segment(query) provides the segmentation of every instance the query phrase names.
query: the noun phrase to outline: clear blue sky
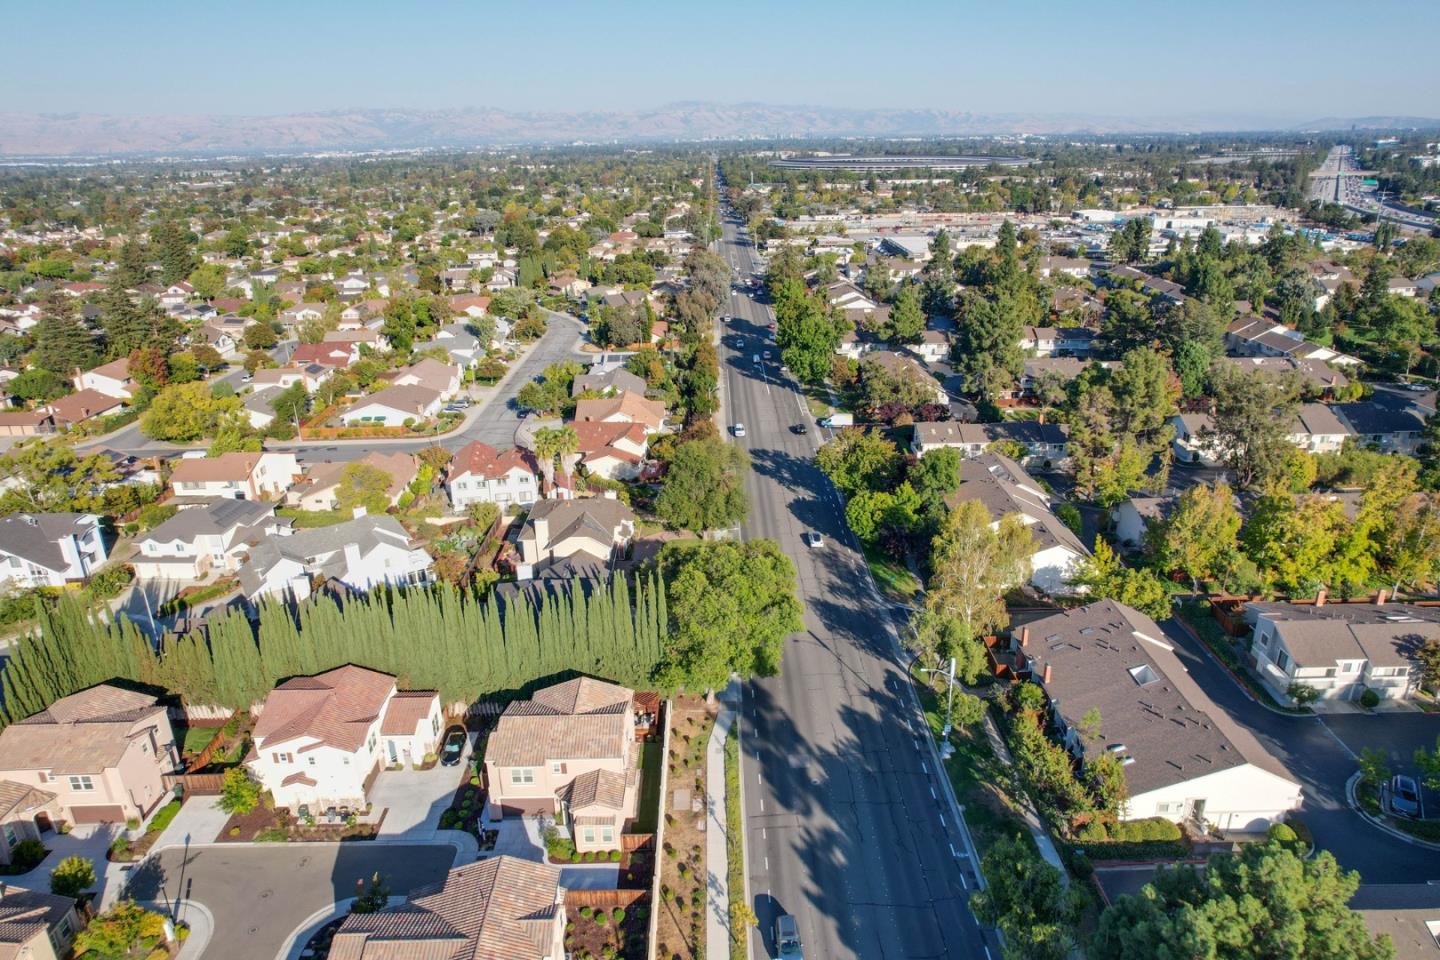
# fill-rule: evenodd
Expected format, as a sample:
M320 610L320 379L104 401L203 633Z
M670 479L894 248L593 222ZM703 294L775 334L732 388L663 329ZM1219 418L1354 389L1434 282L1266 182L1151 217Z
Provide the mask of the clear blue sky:
M1440 3L1435 0L1204 0L1195 4L1169 0L934 0L906 3L774 0L720 3L539 0L432 2L289 0L279 2L7 0L3 111L44 112L259 114L369 107L444 108L490 106L514 110L632 110L679 100L955 109L976 112L1078 112L1123 116L1218 114L1300 119L1371 114L1440 115Z

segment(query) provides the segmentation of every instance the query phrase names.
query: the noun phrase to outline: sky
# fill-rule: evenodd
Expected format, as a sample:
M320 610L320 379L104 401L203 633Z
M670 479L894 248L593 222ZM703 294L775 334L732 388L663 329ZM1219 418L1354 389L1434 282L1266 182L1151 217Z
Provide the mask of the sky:
M1129 117L1210 115L1268 117L1285 121L1370 115L1440 116L1440 3L1433 0L1205 0L1196 4L1171 0L927 0L907 3L728 0L724 3L541 0L452 2L351 0L251 0L244 2L6 0L6 64L0 84L0 112L260 115L363 108L450 109L472 107L551 111L635 110L686 100L877 108L931 108L986 113L1075 113Z

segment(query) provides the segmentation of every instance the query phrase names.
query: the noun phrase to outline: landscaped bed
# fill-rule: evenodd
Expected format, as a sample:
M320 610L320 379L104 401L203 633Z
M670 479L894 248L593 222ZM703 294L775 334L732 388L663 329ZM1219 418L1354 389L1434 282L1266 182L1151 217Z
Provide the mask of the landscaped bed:
M573 908L567 905L565 948L573 960L642 960L646 955L646 938L648 927L649 904L643 899L630 907L593 907L585 905Z
M301 821L285 810L275 809L262 803L249 813L231 815L217 839L221 842L280 842L353 841L374 840L384 816L383 812L380 820L372 823L346 822L331 824L319 823L311 824Z
M149 851L159 836L179 812L183 801L176 799L160 808L151 819L142 837L132 841L121 835L110 846L108 856L111 861L122 862L132 862L142 859Z
M657 956L672 960L701 960L705 955L705 910L707 874L705 860L705 800L706 752L716 712L699 696L682 695L674 698L670 726L669 780L662 813L665 818L665 846L660 855L661 901L657 906ZM676 790L688 791L690 802L675 810Z

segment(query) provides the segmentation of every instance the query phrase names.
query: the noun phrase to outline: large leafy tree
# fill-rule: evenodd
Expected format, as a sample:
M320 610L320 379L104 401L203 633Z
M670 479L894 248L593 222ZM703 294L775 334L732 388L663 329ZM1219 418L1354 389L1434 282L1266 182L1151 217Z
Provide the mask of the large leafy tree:
M1237 366L1219 365L1211 373L1215 404L1211 429L1206 432L1233 471L1242 487L1261 486L1279 480L1286 471L1289 455L1294 446L1289 439L1290 422L1298 406L1299 384L1292 378L1250 376Z
M1064 960L1071 948L1070 921L1071 915L1060 871L1040 858L1030 845L1018 837L1010 837L995 842L983 857L980 866L986 880L986 888L971 895L969 905L977 919L1004 932L1006 941L1005 960Z
M865 490L879 490L889 487L898 474L902 459L895 444L880 433L854 428L845 428L818 450L817 463L839 490L849 498Z
M392 480L391 476L383 470L370 464L355 462L346 466L341 475L335 494L339 510L346 514L352 514L357 507L364 507L367 513L376 514L383 513L390 504L389 490Z
M214 434L223 423L241 417L241 401L234 396L218 397L213 395L209 385L203 381L166 387L157 394L141 419L141 431L152 439L179 442L191 442Z
M1334 571L1333 556L1347 525L1342 506L1321 496L1294 497L1287 492L1277 492L1261 497L1242 533L1242 547L1273 588L1298 596L1313 595L1318 588L1330 582Z
M1108 598L1135 608L1153 619L1165 619L1169 614L1169 595L1164 585L1151 570L1127 567L1105 541L1097 536L1093 554L1080 564L1072 578L1074 586L1085 588L1088 596L1098 599Z
M779 673L784 639L803 628L802 607L796 595L795 568L773 540L727 541L697 543L670 543L662 550L661 567L666 586L671 632L659 676L666 686L683 685L693 689L720 689L727 684L731 674L769 676Z
M1103 914L1087 954L1095 960L1192 960L1391 960L1396 954L1388 935L1371 936L1360 914L1347 906L1359 886L1359 875L1342 870L1328 851L1306 861L1278 842L1244 845L1239 853L1213 855L1203 873L1190 866L1163 868L1139 894L1123 896Z
M1230 487L1222 482L1213 486L1195 485L1182 493L1173 512L1153 528L1148 538L1157 565L1162 572L1180 570L1190 577L1193 586L1198 586L1198 580L1217 576L1223 568L1226 559L1237 547L1237 535L1242 523Z
M786 279L771 290L776 318L776 340L786 364L800 379L810 382L820 382L830 371L833 357L844 332L844 322L821 298L808 292L800 279Z
M748 499L743 481L750 462L744 450L717 437L707 437L677 444L671 456L663 487L655 502L656 514L667 526L703 534L708 531L728 528L742 522L748 513Z
M892 305L889 317L889 329L892 339L900 343L918 343L924 333L926 320L919 288L913 284L908 283L901 286Z
M1008 623L1004 594L1028 580L1034 547L1033 536L1017 514L1006 515L994 526L988 509L978 500L962 500L948 516L932 547L932 574L923 607L911 618L917 647L930 661L952 656L957 658L957 674L973 684L985 662L980 636L1002 628Z

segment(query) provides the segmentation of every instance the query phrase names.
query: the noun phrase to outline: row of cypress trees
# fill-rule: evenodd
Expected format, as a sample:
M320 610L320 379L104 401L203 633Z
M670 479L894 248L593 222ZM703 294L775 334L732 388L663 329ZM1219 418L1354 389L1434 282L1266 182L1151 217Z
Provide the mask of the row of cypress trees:
M182 635L168 634L154 647L128 618L104 620L88 614L68 596L40 610L37 629L13 645L0 684L4 699L0 720L7 723L40 711L59 698L106 680L122 679L164 689L191 704L239 710L261 701L277 681L352 663L396 675L402 688L439 690L447 705L513 697L579 672L642 688L651 678L664 650L669 629L664 590L657 572L631 582L619 575L602 584L572 583L482 597L444 584L421 590L380 590L344 601L318 594L295 606L266 601L259 611L258 625L236 610L212 618L205 627Z

